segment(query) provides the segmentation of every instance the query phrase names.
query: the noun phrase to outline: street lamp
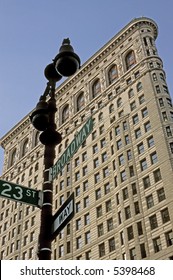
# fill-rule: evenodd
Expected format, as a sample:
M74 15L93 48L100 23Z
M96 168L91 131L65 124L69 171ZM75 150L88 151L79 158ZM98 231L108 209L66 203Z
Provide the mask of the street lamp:
M53 191L53 182L49 180L49 169L53 166L55 157L55 146L62 142L62 137L60 133L56 131L55 114L57 110L56 105L55 92L56 82L60 81L63 76L68 77L74 74L80 67L80 59L78 55L74 52L73 48L70 44L69 38L63 40L62 46L60 47L58 55L53 59L53 63L49 64L45 69L44 74L48 81L44 94L40 98L37 104L35 109L30 116L30 119L33 125L37 130L42 131L39 138L41 143L45 146L44 155L43 188L42 186L43 196L43 203L41 211L41 219L39 239L38 255L39 260L51 260L51 243L52 239L51 235L52 215Z

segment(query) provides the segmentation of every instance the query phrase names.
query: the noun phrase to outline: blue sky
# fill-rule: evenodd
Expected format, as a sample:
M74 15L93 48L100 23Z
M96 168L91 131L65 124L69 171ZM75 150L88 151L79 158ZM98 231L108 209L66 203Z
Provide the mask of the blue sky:
M170 92L173 98L173 81L172 77L173 71L173 0L123 0L119 1L113 0L0 0L0 138L5 134L18 122L34 108L45 88L47 82L43 73L45 68L57 54L63 38L69 37L74 48L80 57L82 64L127 24L134 18L145 16L155 20L159 28L159 34L156 42L159 53L164 63L164 68L167 74L167 81ZM3 158L3 149L0 147L0 175L1 173Z

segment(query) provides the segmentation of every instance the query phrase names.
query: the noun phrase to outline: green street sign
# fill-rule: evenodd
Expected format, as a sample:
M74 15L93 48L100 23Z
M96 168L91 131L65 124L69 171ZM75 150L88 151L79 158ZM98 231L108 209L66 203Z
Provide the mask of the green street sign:
M58 160L49 170L49 181L53 181L62 170L64 167L73 156L92 131L93 127L93 120L94 119L90 118L88 120L78 133L69 145L65 151Z
M0 180L0 196L16 201L32 205L36 206L40 208L41 206L42 196L42 192L40 191L25 187L11 182L3 181L5 180Z

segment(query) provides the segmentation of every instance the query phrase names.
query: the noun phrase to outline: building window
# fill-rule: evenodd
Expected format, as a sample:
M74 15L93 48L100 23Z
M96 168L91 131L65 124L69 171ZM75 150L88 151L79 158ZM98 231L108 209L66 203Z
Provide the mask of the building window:
M100 174L98 173L94 175L95 181L95 183L99 183L100 179Z
M139 118L137 113L136 116L135 114L132 118L133 122L134 125L138 123L139 122Z
M134 207L135 213L136 215L140 213L139 202L137 201L135 202L134 203Z
M152 135L151 137L147 138L148 149L149 148L151 147L154 146L154 139Z
M90 260L91 258L91 251L90 250L85 253L85 258L86 260Z
M96 143L93 147L93 154L97 153L98 151L98 147Z
M156 73L153 73L152 75L153 81L157 81L157 78Z
M173 245L173 232L171 229L169 232L165 233L165 237L167 246L168 247Z
M142 84L143 83L139 82L136 87L138 93L142 88Z
M155 213L154 216L153 214L150 218L149 216L150 226L151 230L152 230L158 227L157 218Z
M131 104L130 102L130 110L133 111L136 107L136 102L134 100Z
M111 252L115 250L115 241L114 237L108 240L109 249L109 252Z
M125 143L127 146L130 142L130 140L129 135L126 135L125 138Z
M96 208L97 218L101 217L102 215L102 205L101 205Z
M77 111L80 111L84 106L84 94L82 91L82 94L81 92L77 98Z
M84 198L84 208L88 207L89 205L89 196L88 196Z
M162 117L164 121L167 121L168 120L167 113L166 112L162 112Z
M117 141L117 150L121 149L122 147L122 140L121 139Z
M122 98L118 98L117 103L117 107L119 108L122 104Z
M85 166L82 168L83 174L83 176L86 176L88 172L88 170L87 166Z
M133 50L132 50L129 52L128 53L125 58L126 65L126 69L128 70L133 67L136 63L135 55Z
M84 192L88 190L89 184L88 186L88 181L87 179L84 183L83 181L83 190Z
M138 150L138 154L142 154L144 151L144 145L142 141L141 143L137 145Z
M92 97L95 98L101 91L101 89L100 80L98 79L93 83L92 88Z
M164 104L163 98L159 98L159 104L161 108L162 106L163 108Z
M148 209L154 206L154 202L152 194L146 197L147 209L148 207Z
M91 236L90 231L89 231L85 233L85 244L89 244L91 240Z
M63 257L64 255L64 246L62 245L60 246L59 247L59 257Z
M173 142L169 143L170 147L171 153L173 153Z
M146 132L147 132L151 130L151 125L149 120L148 122L144 124L145 133Z
M161 211L161 215L163 224L171 220L170 219L168 208L165 208L165 209Z
M80 235L77 239L76 237L76 249L78 249L82 248L82 238Z
M165 192L164 193L164 188L159 188L161 189L157 190L158 201L160 202L166 199Z
M116 136L120 134L120 127L118 125L115 129L115 134Z
M143 234L142 222L140 220L137 224L138 236L139 234L139 236Z
M137 139L142 135L141 130L140 128L139 128L135 130L135 138Z
M133 248L129 250L130 258L130 260L135 260L136 258L136 252L135 248Z
M155 90L156 88L156 93L161 93L160 86L158 85L156 85Z
M125 218L127 219L131 218L131 215L130 206L126 206L128 207L125 207L124 211L125 209Z
M172 134L170 126L167 126L166 128L166 132L168 137L171 136L172 136Z
M89 213L88 213L84 215L84 225L89 225L90 223L90 217Z
M99 165L99 159L97 157L96 160L95 158L93 162L94 168L97 168Z
M144 189L146 189L151 186L150 179L149 175L148 177L147 175L144 179L143 177L143 181Z
M134 95L134 93L133 89L130 89L128 93L128 95L129 99L133 97Z
M103 243L99 245L99 257L103 257L105 254L105 244Z
M106 183L104 186L104 189L105 195L109 193L110 193L110 183Z
M127 159L130 160L132 159L132 152L133 151L129 150L127 152Z
M132 189L132 194L135 195L137 194L137 190L136 183L132 183L131 187Z
M158 169L153 172L154 178L155 183L161 180L162 179L160 169Z
M112 114L110 113L114 112L114 105L112 103L109 107L109 113Z
M155 152L150 155L151 164L153 164L157 163L158 159L157 157L157 153Z
M80 178L80 172L79 171L75 173L75 181L78 181Z
M142 96L139 96L139 104L143 104L145 102L145 98L144 95L140 95Z
M123 200L124 200L128 199L129 195L128 194L128 188L127 187L123 189L122 192L123 196Z
M77 202L76 205L76 213L78 213L80 211L81 207L80 202Z
M12 151L11 155L10 166L14 165L14 164L16 160L17 151L16 148Z
M105 151L102 155L102 162L108 161L107 160L108 156L107 158L107 153Z
M142 118L146 117L148 115L148 111L147 108L143 108L145 109L141 110Z
M141 255L142 259L146 257L147 255L146 254L145 245L143 242L141 245L140 243L140 247Z
M112 210L112 205L111 200L108 200L108 202L107 200L105 204L106 208L106 212L108 212Z
M133 239L134 238L133 227L134 226L129 226L127 229L127 233L128 239L129 241Z
M107 230L108 232L112 230L113 228L113 218L111 218L107 220Z
M160 237L156 237L158 238L154 238L153 241L154 252L156 253L162 250L161 242Z
M118 73L117 66L115 65L113 65L108 72L108 77L109 85L113 83L118 77Z
M66 105L63 110L62 113L62 123L66 122L68 120L69 116L69 105Z
M124 170L121 172L120 173L121 182L123 182L127 179L126 175L126 171Z
M143 171L147 169L147 163L146 159L144 159L140 161L141 171Z
M99 224L97 227L98 233L98 237L102 236L104 233L103 223Z
M28 151L29 146L29 142L28 138L24 141L22 149L22 156L26 155L26 154Z
M106 139L104 137L100 142L101 148L102 148L106 146Z
M104 125L102 125L99 129L99 133L100 135L104 132L105 128L104 130Z

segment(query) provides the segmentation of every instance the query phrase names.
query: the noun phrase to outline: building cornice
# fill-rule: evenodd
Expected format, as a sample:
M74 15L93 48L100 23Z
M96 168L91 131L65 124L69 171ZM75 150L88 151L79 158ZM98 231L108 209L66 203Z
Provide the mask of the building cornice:
M128 24L119 32L109 41L100 49L84 63L78 73L72 77L64 81L57 89L57 94L61 94L65 92L64 91L68 90L73 86L79 81L98 64L107 56L107 54L111 52L124 42L127 36L129 37L135 28L136 29L137 29L142 26L148 26L152 27L154 36L154 39L156 39L158 34L158 27L157 25L152 19L144 17L140 17L142 18L136 18L134 19Z

